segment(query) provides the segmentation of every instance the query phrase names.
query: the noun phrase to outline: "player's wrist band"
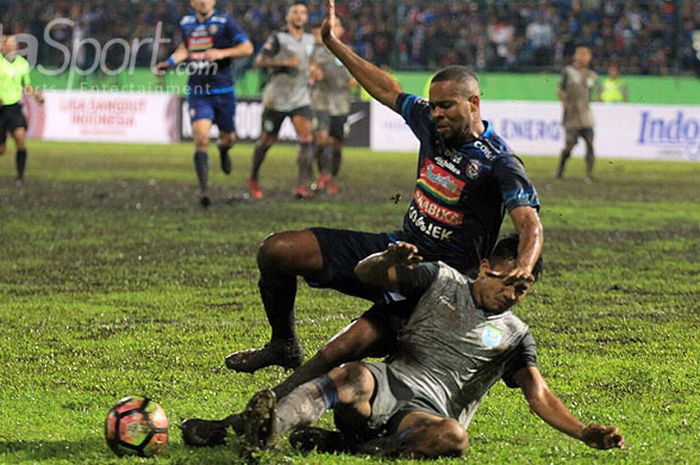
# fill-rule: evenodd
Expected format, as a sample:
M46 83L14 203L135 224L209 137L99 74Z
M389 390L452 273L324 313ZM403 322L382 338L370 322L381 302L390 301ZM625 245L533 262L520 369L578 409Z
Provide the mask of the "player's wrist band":
M177 63L173 57L171 55L166 61L167 64L171 67L177 66L176 65Z

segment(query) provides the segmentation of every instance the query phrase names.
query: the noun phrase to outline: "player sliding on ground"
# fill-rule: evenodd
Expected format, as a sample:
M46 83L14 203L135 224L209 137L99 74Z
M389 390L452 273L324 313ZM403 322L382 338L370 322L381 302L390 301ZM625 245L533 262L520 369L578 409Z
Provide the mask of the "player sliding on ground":
M419 302L400 337L397 350L385 363L354 362L343 365L298 387L278 403L272 390L264 390L255 395L244 412L244 440L256 448L264 448L292 429L309 425L330 409L335 409L337 432L308 427L295 430L290 437L292 444L305 451L316 449L323 452L353 452L390 456L427 457L460 456L468 447L467 429L481 401L491 387L501 378L511 389L519 386L532 411L553 427L595 448L604 449L624 446L623 438L615 427L592 424L584 427L549 389L538 369L535 340L527 326L510 309L525 298L541 269L541 260L537 260L530 279L508 277L517 266L518 237L509 236L498 243L490 258L481 261L478 278L472 281L445 263L421 263L415 245L398 243L361 261L355 269L361 282L379 283L388 289L419 297ZM189 444L202 443L204 439L223 441L223 437L198 438L194 433L216 430L202 427L204 420L191 420L183 425L184 440Z
M481 94L477 77L464 67L449 67L437 73L432 80L429 102L405 93L388 74L361 58L339 40L335 33L334 2L328 1L322 31L324 43L344 64L350 72L376 99L402 115L420 141L416 187L401 230L384 233L371 233L321 228L277 233L265 239L258 251L259 285L262 300L272 331L271 341L261 349L233 353L226 359L226 366L237 371L250 373L273 364L296 369L304 359L295 333L294 308L298 276L302 276L313 287L330 288L375 302L373 307L325 346L318 354L296 371L292 378L274 389L280 398L300 384L328 371L339 364L372 355L385 355L417 302L412 298L388 292L376 283L366 283L359 281L352 270L358 261L385 248L389 242L404 241L416 244L427 261L442 261L466 274L474 273L481 259L488 257L496 242L506 210L521 238L516 265L510 273L513 277L528 278L542 247L543 233L538 214L539 202L536 190L528 178L520 161L480 114Z
M219 130L218 148L220 153L221 169L226 175L232 172L232 163L229 152L236 139L235 124L236 99L232 72L234 59L253 55L254 47L245 33L231 16L215 9L216 0L191 0L191 4L195 14L184 16L180 23L183 40L173 54L165 61L158 64L156 68L159 72L176 67L179 63L187 61L188 83L188 99L195 147L194 164L200 187L200 204L206 208L211 204L208 192L208 174L209 170L208 149L212 124L216 124Z

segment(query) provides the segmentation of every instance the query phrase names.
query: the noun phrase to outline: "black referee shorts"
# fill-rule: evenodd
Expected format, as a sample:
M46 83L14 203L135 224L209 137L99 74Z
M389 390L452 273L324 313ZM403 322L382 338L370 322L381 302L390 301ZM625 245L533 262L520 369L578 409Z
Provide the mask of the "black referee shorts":
M19 103L9 105L5 105L0 108L0 144L4 144L6 140L8 132L12 133L18 128L27 128L27 123L22 111L22 105Z

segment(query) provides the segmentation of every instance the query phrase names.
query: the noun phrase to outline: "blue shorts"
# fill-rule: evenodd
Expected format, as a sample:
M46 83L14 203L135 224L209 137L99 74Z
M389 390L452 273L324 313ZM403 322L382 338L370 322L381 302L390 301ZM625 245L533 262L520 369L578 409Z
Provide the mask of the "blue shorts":
M235 132L236 97L234 91L222 94L202 95L188 95L191 122L204 119L212 121L218 127L220 132L225 133Z

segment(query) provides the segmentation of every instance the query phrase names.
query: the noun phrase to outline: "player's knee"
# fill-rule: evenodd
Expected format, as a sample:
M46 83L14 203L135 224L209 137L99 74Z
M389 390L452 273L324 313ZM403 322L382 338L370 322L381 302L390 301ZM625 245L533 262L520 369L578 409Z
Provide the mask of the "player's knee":
M282 232L280 233L274 233L265 238L258 248L257 259L259 267L261 271L281 271L287 268L291 268L292 262L296 261L298 252L298 243L295 239L298 235L294 232Z
M362 362L349 362L331 370L329 375L339 389L342 386L352 386L352 395L355 400L370 397L374 391L374 379L368 368Z
M468 448L469 442L468 433L461 424L453 419L445 419L437 424L434 431L434 434L439 444L437 456L460 456L464 454Z

